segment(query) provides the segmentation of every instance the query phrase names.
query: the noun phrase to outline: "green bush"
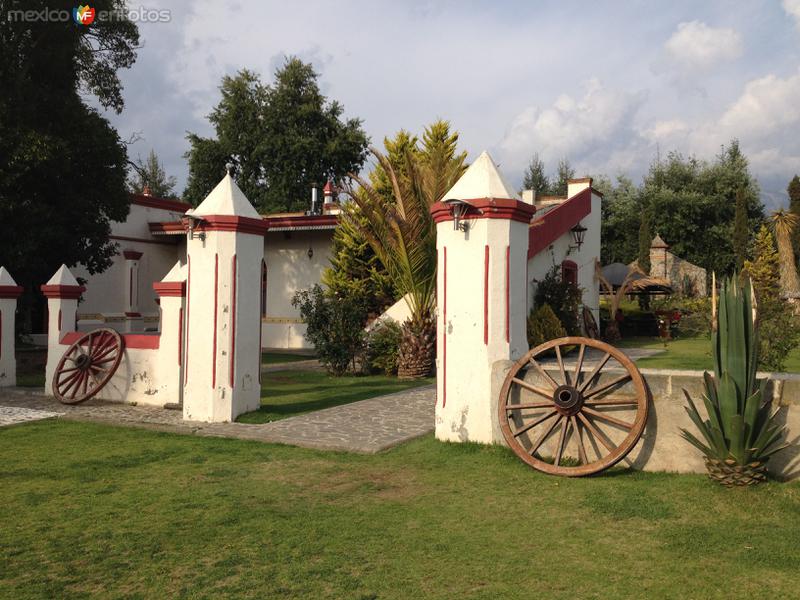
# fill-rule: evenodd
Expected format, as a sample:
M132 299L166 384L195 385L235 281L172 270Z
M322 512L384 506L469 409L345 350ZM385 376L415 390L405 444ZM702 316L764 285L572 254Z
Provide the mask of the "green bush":
M576 286L562 280L560 267L554 266L538 284L534 298L535 306L549 305L560 323L569 335L581 335L581 328L579 322L579 309L582 299L581 289Z
M397 322L391 319L387 319L378 323L368 335L367 346L367 361L370 372L380 372L387 375L397 375L399 348L402 336L402 328Z
M678 335L682 337L708 336L711 331L711 310L710 297L668 296L653 303L654 310L665 311L676 311L681 313L681 318L678 327Z
M551 307L547 304L543 304L533 311L527 321L527 334L529 347L533 348L545 342L558 338L566 336L567 332Z
M292 300L292 305L299 309L301 316L307 327L305 336L315 347L319 360L331 374L338 376L345 374L350 369L355 370L356 359L363 355L365 340L363 325L364 307L355 299L341 295L326 293L318 283L309 290L297 291Z

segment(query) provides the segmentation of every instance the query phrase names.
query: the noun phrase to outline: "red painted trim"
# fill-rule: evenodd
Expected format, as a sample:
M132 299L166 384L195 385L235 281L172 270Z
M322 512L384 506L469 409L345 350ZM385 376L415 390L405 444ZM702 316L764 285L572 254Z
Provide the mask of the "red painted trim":
M61 285L52 285L44 284L40 288L44 296L48 298L73 299L78 299L85 290L85 286Z
M16 299L23 293L24 289L22 286L0 285L0 299Z
M60 332L62 328L62 313L61 309L59 309L58 316L57 324L57 328L58 332Z
M464 218L469 219L506 219L526 223L530 222L535 210L533 205L514 199L484 198L463 200L469 203L471 207ZM430 212L436 224L454 220L449 206L443 202L438 202L431 205Z
M168 222L149 222L148 225L151 234L159 234L163 235L176 234L182 234L186 232L187 228L182 221L170 221Z
M206 216L198 215L202 220L195 229L195 231L217 231L234 232L261 235L265 234L268 228L267 222L262 218L257 218L237 216L219 215L212 215Z
M234 388L234 369L235 347L236 323L236 283L237 261L236 254L234 254L232 258L232 288L231 311L231 342L230 353L229 376L229 382L232 389Z
M178 365L180 366L182 363L182 355L183 333L183 307L179 307L178 340Z
M132 250L124 250L123 255L126 260L139 260L143 256L143 252L136 251Z
M191 204L176 200L165 199L139 194L131 194L131 204L177 212L184 213L192 207Z
M161 297L182 297L186 296L186 281L179 281L177 282L155 282L152 284L155 292Z
M124 344L124 348L135 349L158 349L160 346L160 335L138 334L121 334ZM61 339L60 344L65 345L71 345L81 338L86 332L75 331L66 333Z
M484 344L488 344L488 316L489 272L489 246L485 244L484 269L484 313L483 317L484 319Z
M217 327L218 305L218 254L215 254L214 288L213 338L212 357L212 389L216 387L216 363L217 341Z
M532 258L570 230L574 226L591 212L591 202L592 190L587 188L562 203L544 214L541 218L534 221L529 230L529 238L528 259Z
M145 238L131 237L127 236L109 235L109 239L117 240L122 241L129 241L152 244L163 245L168 245L172 246L176 245L177 239L173 241L155 240Z
M510 340L510 334L509 330L510 326L510 270L510 246L507 246L505 256L505 337L507 344Z
M126 312L124 313L126 317L137 318L142 316L141 313L137 312Z
M447 247L443 247L444 253L444 262L443 269L444 273L443 290L443 373L443 409L446 405L447 375Z
M268 228L279 227L325 226L334 226L338 224L339 220L339 215L298 215L296 216L274 216L276 217L265 216L264 219L268 225Z
M184 376L184 385L188 384L188 372L189 374L188 363L189 349L190 345L189 343L190 339L189 335L190 329L190 297L191 289L190 285L191 275L191 257L187 253L187 264L186 309L186 345L184 357L185 361Z

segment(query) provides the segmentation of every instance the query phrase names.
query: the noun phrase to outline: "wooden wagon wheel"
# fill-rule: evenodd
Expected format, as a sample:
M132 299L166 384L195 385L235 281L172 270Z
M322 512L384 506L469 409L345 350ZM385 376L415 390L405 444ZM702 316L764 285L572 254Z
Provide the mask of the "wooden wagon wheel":
M535 469L554 475L579 476L594 474L614 465L630 451L641 437L648 415L648 392L643 378L634 363L621 351L601 341L582 337L566 337L549 341L531 350L510 369L501 391L498 418L505 440L518 457ZM578 351L573 365L564 362L565 351L577 347ZM529 372L537 377L525 377ZM545 357L554 353L555 359Z
M53 376L52 387L54 396L63 404L76 404L89 399L99 392L111 378L118 367L123 354L124 342L118 332L109 328L101 328L85 334L69 347L59 362Z
M592 312L590 309L584 306L582 313L583 322L585 335L590 338L595 339L599 339L600 337L599 328Z

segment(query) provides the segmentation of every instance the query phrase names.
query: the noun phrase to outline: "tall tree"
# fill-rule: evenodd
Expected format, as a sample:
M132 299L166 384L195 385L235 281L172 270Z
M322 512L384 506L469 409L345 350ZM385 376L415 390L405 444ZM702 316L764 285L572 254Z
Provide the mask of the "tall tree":
M545 194L549 193L550 187L550 182L548 177L545 172L544 164L538 153L534 153L523 177L523 189L528 190L533 190L538 194Z
M602 264L607 265L616 262L627 264L637 259L638 255L638 233L642 211L640 196L640 191L630 178L620 174L614 184L606 177L602 175L594 178L593 186L603 194L601 205L601 258Z
M789 211L800 218L800 178L796 174L790 181L787 188L787 192L789 197ZM800 253L800 228L797 228L793 237L793 248L796 255Z
M733 237L733 245L736 269L741 272L747 257L747 252L750 232L748 227L747 208L744 191L740 189L736 193L736 198Z
M239 71L235 77L225 76L220 87L222 99L208 117L215 130L216 138L204 138L190 132L188 136L191 147L187 155L190 171L184 198L198 204L225 174L226 163L232 164L237 183L259 211L268 212L307 209L312 184L321 184L330 179L336 180L360 169L365 159L368 140L359 119L343 119L343 106L336 101L329 101L320 91L317 80L319 76L312 66L296 58L288 58L283 66L276 71L273 85L263 85L257 75L247 70Z
M637 263L641 271L646 274L650 273L651 266L650 261L650 249L653 238L648 211L644 210L641 213L638 242L639 242L637 259Z
M349 195L365 220L352 222L368 242L383 266L384 265L397 292L407 300L411 316L402 326L402 336L398 360L398 375L409 377L416 377L428 374L432 368L435 352L435 321L436 245L435 229L429 210L431 204L440 201L465 170L466 153L457 153L458 134L450 131L449 122L437 121L426 129L419 152L407 147L403 151L402 171L398 173L388 158L375 148L371 149L380 169L384 171L392 185L393 195L388 197L375 188L375 179L369 182L355 173L351 175L358 185L358 189L348 188Z
M556 179L551 186L550 190L552 194L563 196L567 195L568 187L568 181L575 177L575 172L571 165L566 157L559 160Z
M27 290L21 308L27 314L40 284L45 282L61 264L83 264L92 274L108 268L117 249L109 239L111 220L124 221L130 208L126 184L127 150L115 129L84 98L92 95L102 107L119 112L123 109L122 88L116 71L134 64L139 37L136 25L124 16L124 1L102 0L92 4L98 15L107 11L119 11L116 19L97 19L90 26L68 21L13 19L7 2L2 3L0 26L0 90L0 238L0 260ZM52 9L52 2L33 0L18 7L30 10Z
M167 175L154 150L152 148L146 160L143 161L140 156L132 165L132 173L128 181L131 191L138 194L147 193L153 196L163 198L175 198L174 190L176 183L176 177Z
M780 261L780 279L782 294L789 298L800 298L800 278L798 274L794 253L792 247L792 237L798 225L798 217L790 212L780 209L771 214L771 224L777 244Z

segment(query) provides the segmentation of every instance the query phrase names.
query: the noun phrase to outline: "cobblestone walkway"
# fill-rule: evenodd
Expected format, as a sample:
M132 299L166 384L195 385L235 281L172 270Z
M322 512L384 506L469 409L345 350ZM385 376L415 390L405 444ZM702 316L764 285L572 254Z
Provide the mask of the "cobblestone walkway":
M391 394L264 424L220 423L207 423L183 421L181 411L91 400L76 406L62 405L53 398L17 389L7 389L0 391L0 425L8 424L3 419L3 415L46 414L35 418L59 417L70 420L98 422L204 436L236 438L287 444L310 448L368 453L379 452L432 431L434 422L435 386L431 385ZM27 419L18 418L17 423Z
M59 416L63 413L50 412L21 407L14 407L0 406L0 426L11 425L24 422L45 419Z

